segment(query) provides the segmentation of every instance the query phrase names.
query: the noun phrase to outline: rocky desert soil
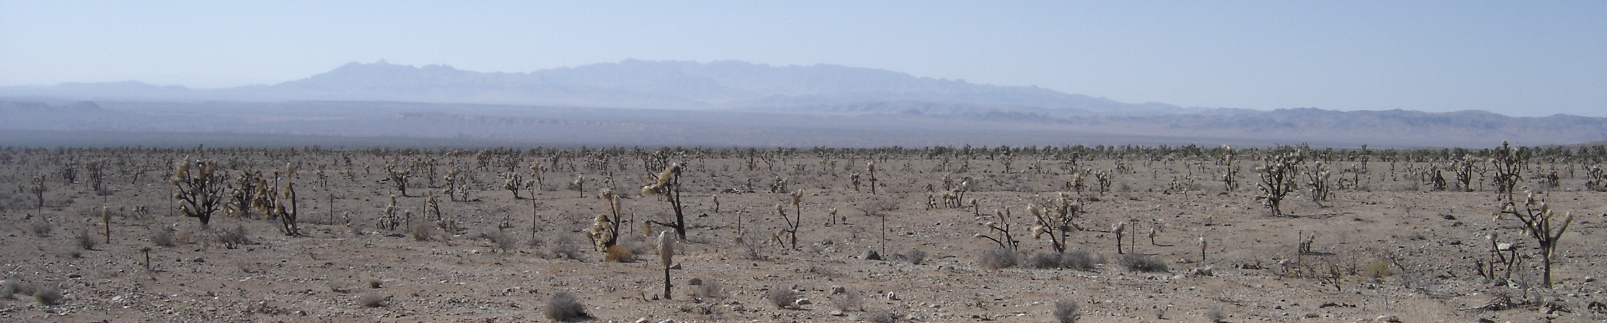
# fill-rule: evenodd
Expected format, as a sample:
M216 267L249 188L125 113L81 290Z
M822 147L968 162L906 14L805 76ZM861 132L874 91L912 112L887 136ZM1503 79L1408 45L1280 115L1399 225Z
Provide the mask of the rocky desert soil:
M549 321L553 295L568 292L596 322L890 322L1055 322L1057 309L1075 313L1082 322L1474 322L1607 321L1607 266L1607 194L1597 190L1603 155L1587 149L1532 149L1519 188L1535 192L1557 214L1553 228L1573 216L1555 250L1551 287L1542 286L1540 245L1514 216L1502 216L1487 150L1299 150L1305 161L1296 168L1297 188L1282 203L1282 215L1274 215L1262 204L1258 170L1273 149L1238 149L1228 164L1225 149L1188 147L836 149L547 149L330 149L314 147L267 149L72 149L0 148L0 255L0 322L504 322ZM294 182L300 234L289 236L268 209L218 210L207 227L179 212L169 178L186 158L215 162L230 188L246 172L260 174L270 193ZM664 226L643 227L647 221L675 222L667 199L641 192L668 163L680 163L686 237L675 244L668 298L656 240ZM633 254L623 261L607 260L588 235L598 214L612 214L603 187L620 197L619 253ZM1054 253L1050 233L1036 235L1030 204L1050 218L1063 199L1074 207L1063 253ZM1321 161L1332 196L1315 202L1309 177ZM1465 153L1476 167L1466 190L1459 186L1454 169ZM788 233L779 209L798 220L796 245ZM385 169L405 174L405 195ZM952 189L964 192L957 207L945 202ZM517 195L505 186L514 173ZM426 204L434 197L439 217ZM1240 186L1228 189L1224 174Z

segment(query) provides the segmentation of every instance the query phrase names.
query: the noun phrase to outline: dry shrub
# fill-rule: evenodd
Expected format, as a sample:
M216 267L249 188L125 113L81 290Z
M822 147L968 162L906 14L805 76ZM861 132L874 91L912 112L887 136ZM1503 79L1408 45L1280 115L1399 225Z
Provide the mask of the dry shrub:
M1056 318L1057 322L1066 323L1073 323L1077 322L1080 316L1079 310L1079 306L1075 301L1068 299L1055 301L1052 314Z
M35 222L30 225L30 231L38 237L45 237L49 236L54 227L53 225L47 222Z
M78 232L74 237L74 241L77 246L85 250L93 250L97 243L92 233L87 228Z
M558 291L552 295L546 304L543 312L546 318L557 321L575 321L589 319L591 316L586 312L585 307L576 297L573 293L566 291Z
M171 247L175 245L175 230L170 227L164 227L157 230L152 234L151 239L152 243L156 246L163 247Z
M377 292L367 292L358 297L358 304L364 307L382 307L386 305L387 297Z
M844 287L841 292L829 296L829 299L836 310L844 312L863 310L863 300L859 292L851 288Z
M618 262L622 263L635 261L635 253L630 248L620 245L614 245L605 250L605 261L612 262Z
M558 259L577 259L578 253L579 252L572 239L569 235L556 235L547 245L547 254L549 258Z
M1097 262L1089 253L1081 251L1069 251L1065 253L1040 252L1030 257L1028 263L1032 268L1043 269L1058 269L1063 268L1079 270L1092 270Z
M711 279L704 280L693 290L694 297L700 299L708 301L716 301L724 299L726 296L722 285L716 281Z
M410 236L416 241L428 241L432 238L433 226L426 223L415 223L409 230Z
M866 313L863 319L868 322L879 323L889 323L896 322L899 317L899 315L883 310L873 310Z
M1152 257L1133 254L1126 254L1119 259L1120 264L1124 267L1130 270L1142 272L1169 272L1169 267L1162 261Z
M45 287L37 291L33 295L36 301L41 305L52 306L59 304L63 297L59 288L53 287Z
M22 287L20 282L15 280L11 280L0 280L0 298L7 299L13 299L17 293L21 292Z
M226 248L233 248L238 245L251 244L252 242L249 237L243 224L238 224L231 229L221 230L218 234L219 241L225 244Z
M764 299L769 303L779 309L795 309L796 307L795 303L799 298L799 294L789 288L783 288L778 286L772 288L764 294Z
M981 255L979 262L985 267L989 269L998 269L1014 267L1018 264L1018 260L1016 254L1012 251L1005 249L999 248L986 251Z

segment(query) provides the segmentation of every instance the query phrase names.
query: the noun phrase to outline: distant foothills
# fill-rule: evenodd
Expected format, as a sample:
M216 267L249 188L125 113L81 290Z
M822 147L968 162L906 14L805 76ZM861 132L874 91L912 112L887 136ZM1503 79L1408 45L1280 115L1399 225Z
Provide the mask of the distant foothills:
M1266 111L1220 108L1192 108L1160 103L1130 103L1033 87L983 85L963 81L917 77L892 71L831 65L773 66L731 61L726 62L627 61L517 73L481 73L439 65L417 67L385 63L352 63L307 78L275 84L208 89L150 85L136 81L0 87L0 145L48 146L67 145L187 145L204 142L227 145L291 145L310 143L353 145L514 145L673 146L899 146L1158 145L1220 145L1263 146L1290 144L1336 147L1489 147L1506 140L1525 145L1567 145L1607 141L1607 119L1577 116L1513 117L1480 111L1433 113L1403 110L1345 112L1307 108Z

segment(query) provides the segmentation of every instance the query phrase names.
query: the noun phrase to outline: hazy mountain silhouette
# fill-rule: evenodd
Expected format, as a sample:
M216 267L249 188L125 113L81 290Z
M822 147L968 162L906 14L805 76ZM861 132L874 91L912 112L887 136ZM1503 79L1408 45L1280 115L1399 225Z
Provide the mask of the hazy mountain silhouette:
M527 73L486 73L460 70L446 65L407 66L385 63L351 63L307 78L266 86L248 86L219 89L190 89L178 86L157 86L136 82L96 83L75 83L46 87L0 87L0 95L94 99L270 101L313 100L556 105L634 108L708 109L747 107L771 107L867 104L881 102L920 102L1081 110L1104 113L1176 113L1183 109L1166 104L1133 104L1033 87L980 85L961 81L917 77L885 70L827 65L797 66L771 66L732 61L702 63L692 62L627 60L620 62L541 70Z
M1607 140L1607 119L1564 115L1519 118L1479 111L1436 113L1402 110L1345 112L1306 108L1269 111L1186 108L1159 103L1133 104L1033 87L980 85L957 80L925 78L883 70L830 65L772 66L729 61L707 63L627 61L515 73L481 73L440 65L416 67L385 63L351 63L307 78L275 84L216 89L193 89L136 82L68 83L49 87L0 87L0 130L50 131L50 135L26 136L13 132L13 138L44 138L67 132L95 132L87 139L109 132L161 133L178 142L196 142L184 133L270 134L287 141L299 136L392 138L379 143L407 142L406 138L470 142L610 145L789 146L1155 144L1258 145L1307 143L1325 146L1491 146L1504 140L1527 145L1584 143Z

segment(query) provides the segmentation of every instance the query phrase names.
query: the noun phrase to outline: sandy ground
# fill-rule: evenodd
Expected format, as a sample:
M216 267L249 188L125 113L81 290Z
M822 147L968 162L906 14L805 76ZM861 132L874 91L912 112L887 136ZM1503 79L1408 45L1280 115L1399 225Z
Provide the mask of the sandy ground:
M471 151L349 151L349 165L340 151L209 151L199 156L224 162L231 176L243 168L271 173L294 162L302 226L302 236L284 236L274 219L217 214L209 230L170 209L169 166L190 152L160 151L6 151L0 174L5 181L0 239L0 275L23 290L0 302L0 322L185 321L339 322L372 321L484 322L543 321L548 299L558 291L572 292L599 322L838 322L869 320L1051 322L1057 301L1075 304L1083 322L1203 322L1215 314L1227 322L1273 321L1358 322L1393 317L1403 322L1543 321L1588 322L1607 320L1603 288L1607 194L1583 190L1586 164L1561 173L1560 185L1543 195L1552 208L1575 216L1555 255L1553 288L1540 288L1538 248L1515 219L1492 217L1498 207L1492 186L1475 184L1475 192L1433 191L1407 168L1425 170L1429 164L1373 162L1359 175L1335 168L1336 177L1361 178L1357 187L1336 188L1330 200L1315 204L1305 192L1288 197L1284 216L1271 216L1256 198L1254 160L1240 158L1240 189L1226 193L1220 175L1226 167L1209 158L1084 158L1073 165L1060 158L1015 157L1007 171L1003 159L902 155L877 159L877 193L871 194L863 156L798 154L766 161L751 161L744 152L688 157L682 181L688 235L675 252L671 299L663 299L663 270L651 239L642 237L641 221L671 219L669 205L662 197L641 197L637 188L649 182L642 160L630 153L601 162L590 156L560 159L560 167L544 172L540 187L514 195L501 187L509 170L534 180L527 165L548 156L495 157L482 169ZM1087 252L1098 264L1088 270L1031 268L1031 255L1052 250L1047 239L1032 239L1027 204L1046 205L1065 190L1074 170L1111 171L1109 192L1100 193L1092 176L1082 195L1084 209L1068 236L1068 250ZM473 189L469 201L452 201L418 168L395 209L410 222L392 230L377 225L395 190L383 171L386 162L437 159L437 176L458 168ZM618 189L628 222L622 244L639 253L636 262L606 262L584 234L596 214L608 212L607 202L596 197L603 186ZM973 235L990 234L984 222L1010 223L1022 266L989 269L980 259L997 244ZM778 204L793 214L788 194L770 192L777 178L786 178L786 191L803 191L797 249L770 238L784 223L774 210ZM1490 258L1489 234L1515 246L1521 259L1509 280L1480 276L1476 263ZM978 208L928 207L928 197L941 198L946 174L953 185L969 176ZM92 192L83 169L71 185L59 176L63 166L106 157L105 195ZM443 215L463 229L454 233L429 224L428 239L417 239L409 224L424 222L426 196L437 195ZM1126 253L1147 256L1169 270L1143 273L1120 265ZM776 290L792 290L808 304L779 309L763 296ZM242 226L252 242L230 249L217 240L217 232ZM46 174L45 206L36 209L30 178ZM43 305L33 296L55 287L63 297L56 305ZM177 245L156 247L152 238L172 227ZM1127 228L1120 255L1111 227L1119 222ZM882 202L897 206L882 218L865 214ZM588 179L582 192L564 188L577 174ZM85 230L96 244L86 251L77 241ZM99 213L104 205L110 215L110 240ZM861 259L866 250L876 250L884 260ZM1335 160L1336 168L1360 167L1357 162ZM859 190L850 183L852 173L863 174ZM1300 253L1300 242L1310 235L1310 252ZM1001 220L992 214L1007 207L1012 216Z

